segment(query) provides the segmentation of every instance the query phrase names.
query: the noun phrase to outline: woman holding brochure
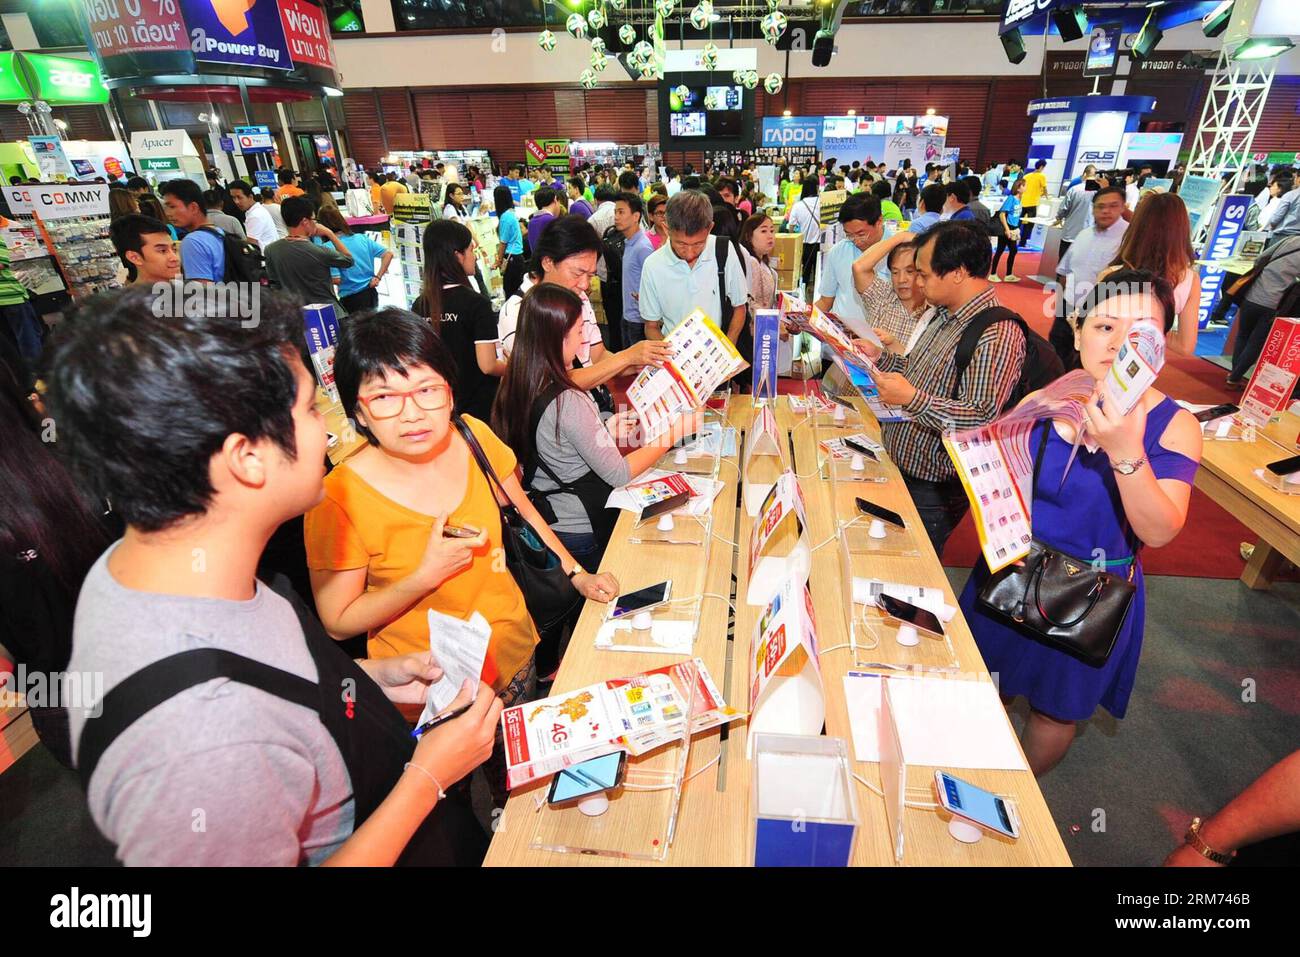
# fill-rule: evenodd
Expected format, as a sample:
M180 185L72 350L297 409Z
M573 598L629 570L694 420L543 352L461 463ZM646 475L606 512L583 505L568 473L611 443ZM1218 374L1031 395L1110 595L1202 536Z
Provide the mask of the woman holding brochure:
M554 533L579 563L592 570L599 567L619 513L604 506L611 491L654 465L675 442L698 429L699 413L677 416L667 433L624 456L618 448L635 426L634 412L603 416L591 396L576 383L572 365L581 347L583 302L572 290L546 282L531 289L522 302L516 349L502 381L492 413L492 427L517 454L526 488Z
M1168 334L1176 315L1171 287L1164 279L1147 272L1124 269L1097 287L1096 303L1075 319L1075 342L1083 367L1099 384L1084 408L1085 433L1076 458L1067 470L1075 439L1074 429L1063 422L1047 421L1035 424L1030 451L1037 457L1044 441L1031 510L1034 539L1053 549L1086 562L1104 561L1110 575L1129 576L1137 589L1111 652L1104 663L1096 667L991 618L975 601L990 572L981 558L959 602L990 672L1000 673L1000 690L1005 702L1023 695L1032 709L1021 740L1032 771L1041 776L1061 761L1072 743L1077 722L1088 720L1099 704L1117 718L1123 718L1134 684L1141 650L1145 609L1143 578L1137 552L1141 545L1163 547L1175 538L1185 522L1202 443L1199 423L1173 400L1150 387L1127 415L1102 403L1103 382L1132 325L1139 319L1154 318Z
M467 621L477 610L492 628L481 675L507 707L534 694L537 679L533 651L538 638L522 594L502 560L501 522L496 495L456 423L452 392L457 373L455 360L430 323L405 310L389 308L352 318L341 328L335 360L336 381L344 411L369 444L325 477L325 498L305 516L305 534L308 565L319 617L327 632L337 640L366 632L370 659L429 651L429 610ZM558 557L581 595L603 603L617 596L618 584L611 576L586 573L537 512L518 482L515 455L483 422L468 416L462 419L521 515ZM488 779L494 795L504 800L504 763L498 747L489 764Z

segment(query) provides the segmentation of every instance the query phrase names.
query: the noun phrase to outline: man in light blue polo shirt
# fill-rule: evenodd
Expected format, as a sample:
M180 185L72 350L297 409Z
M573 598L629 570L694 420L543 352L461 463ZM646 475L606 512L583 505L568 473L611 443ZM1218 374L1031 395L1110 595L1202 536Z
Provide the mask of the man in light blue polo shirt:
M921 191L919 206L919 214L910 222L909 231L920 235L940 222L944 205L948 197L943 186L932 182Z
M731 245L720 253L719 248L729 240L710 234L714 224L713 208L709 198L698 190L682 189L665 204L669 242L646 258L641 277L638 304L647 340L661 340L696 308L702 309L736 343L745 324L748 287L739 250ZM720 255L725 257L725 296L728 314L724 316L719 277Z
M654 252L654 248L641 225L644 209L642 198L635 194L624 192L619 195L615 203L615 225L624 238L622 261L621 283L623 335L625 346L629 347L645 339L644 327L639 304L640 285L645 262Z
M187 232L180 244L183 277L188 281L221 282L225 279L225 248L221 230L209 221L202 192L196 183L189 179L179 178L162 183L160 190L164 206L172 225Z
M884 223L879 200L868 194L852 194L840 209L838 219L846 238L835 245L826 258L820 282L820 295L814 305L823 312L831 312L859 337L867 337L869 328L856 288L852 268L859 255L882 238Z

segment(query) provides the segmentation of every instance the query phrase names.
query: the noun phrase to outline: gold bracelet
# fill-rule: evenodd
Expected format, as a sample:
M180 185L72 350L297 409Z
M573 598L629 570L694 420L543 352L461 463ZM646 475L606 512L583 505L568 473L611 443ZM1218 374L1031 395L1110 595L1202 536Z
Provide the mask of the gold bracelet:
M1236 850L1226 853L1212 850L1199 834L1203 823L1199 817L1193 817L1185 837L1185 842L1204 857L1212 862L1222 865L1229 865L1236 855Z
M408 762L404 764L404 770L414 768L423 773L433 784L437 792L437 796L440 801L446 799L446 793L436 778L425 768L413 762Z

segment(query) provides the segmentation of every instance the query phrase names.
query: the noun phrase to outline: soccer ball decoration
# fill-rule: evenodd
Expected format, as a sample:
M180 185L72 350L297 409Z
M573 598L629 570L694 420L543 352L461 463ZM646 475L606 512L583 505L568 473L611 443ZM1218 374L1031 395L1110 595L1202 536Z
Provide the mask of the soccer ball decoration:
M703 49L701 59L701 63L705 70L714 70L718 64L719 54L719 49L716 44L709 42Z
M606 25L607 19L603 11L598 8L594 8L587 14L587 21L593 31L598 31Z
M780 12L774 10L761 19L760 26L766 41L774 46L786 30L788 23L788 18Z
M548 29L546 29L539 34L537 40L538 46L545 51L552 51L555 47L557 42L555 34Z
M751 70L747 71L741 71L743 75L740 81L746 89L753 90L757 87L759 80L759 76L757 70Z
M684 100L690 94L690 88L684 84L680 84L672 90L673 94L680 100Z
M625 9L628 0L608 0L610 6L617 10L621 11Z
M780 0L767 0L767 4L770 11L776 11L779 5Z
M633 48L631 56L634 57L638 64L643 63L653 57L654 53L654 48L649 42L642 40L637 43Z
M636 37L635 28L630 24L626 23L619 27L618 35L621 42L626 45L630 45L635 41Z
M579 81L582 87L586 89L593 89L597 84L598 80L595 72L590 69L584 69L579 76Z
M656 79L658 73L657 66L652 57L652 59L643 63L640 69L640 74L643 79Z
M707 28L710 22L713 12L713 6L711 0L701 0L693 9L689 18L693 27L698 30L703 30Z
M591 43L591 48L594 53L603 55L606 51L606 45L604 40L601 37L597 36L592 38Z
M746 71L742 70L735 70L732 75L733 83L739 85L744 83Z
M566 28L569 33L576 38L580 39L585 38L587 31L587 22L581 13L573 13L566 19Z
M592 69L598 72L603 71L607 66L607 61L603 51L593 51L590 60L590 64Z
M774 72L767 75L764 81L764 88L769 95L775 95L779 93L783 87L783 79L779 73Z
M674 8L675 0L656 0L655 8L658 14L662 17L667 18L672 14Z

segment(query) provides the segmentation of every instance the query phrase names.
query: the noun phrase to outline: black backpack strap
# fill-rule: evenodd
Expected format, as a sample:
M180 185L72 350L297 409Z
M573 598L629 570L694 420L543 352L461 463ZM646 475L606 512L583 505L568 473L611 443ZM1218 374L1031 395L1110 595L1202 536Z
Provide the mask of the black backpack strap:
M80 739L77 764L83 788L87 789L97 766L107 749L132 724L159 705L185 690L218 678L224 678L257 688L275 696L310 709L319 714L320 694L317 684L304 678L244 656L220 648L202 648L179 653L159 660L134 673L111 689L101 700L101 715L86 721Z
M550 404L554 401L567 389L565 385L558 383L552 383L535 400L530 411L530 433L534 438L534 451L528 462L524 463L524 477L523 486L526 492L530 492L532 480L539 468L564 492L566 483L561 482L536 452L536 436L540 427L540 422ZM557 417L560 412L557 407ZM544 495L552 493L537 493Z
M730 240L726 237L720 236L715 239L715 255L718 266L720 314L717 320L717 324L724 332L729 327L731 315L734 305L729 300L726 287L726 267L729 255Z
M958 399L964 373L972 360L974 352L983 333L996 322L1005 321L1015 322L1021 329L1025 336L1028 350L1030 332L1022 317L1010 309L999 305L984 310L972 317L962 335L957 347L955 358L955 374L951 398Z

